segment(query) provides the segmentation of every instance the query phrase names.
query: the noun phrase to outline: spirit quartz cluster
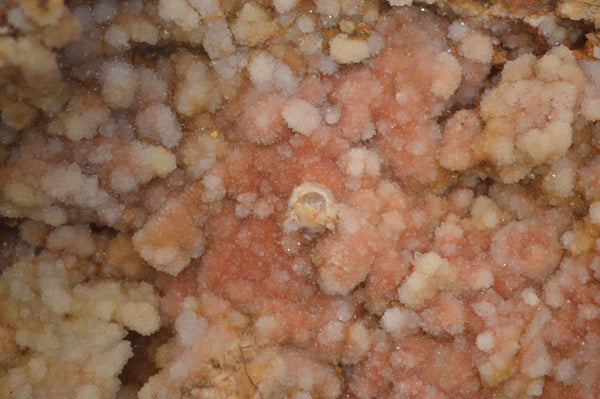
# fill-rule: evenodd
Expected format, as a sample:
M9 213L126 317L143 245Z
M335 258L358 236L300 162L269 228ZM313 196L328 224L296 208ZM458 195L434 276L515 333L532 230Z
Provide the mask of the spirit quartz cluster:
M505 2L379 0L95 0L5 0L0 7L0 391L7 398L462 398L596 398L600 393L600 39L595 32L600 25L597 6L576 0Z

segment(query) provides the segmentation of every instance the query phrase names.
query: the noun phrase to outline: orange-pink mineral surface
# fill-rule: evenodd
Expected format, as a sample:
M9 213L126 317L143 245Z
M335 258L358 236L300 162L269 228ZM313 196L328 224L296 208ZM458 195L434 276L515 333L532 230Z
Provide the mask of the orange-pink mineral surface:
M509 1L313 0L44 0L0 0L0 396L4 398L146 399L189 398L600 398L600 42L597 6L577 1Z

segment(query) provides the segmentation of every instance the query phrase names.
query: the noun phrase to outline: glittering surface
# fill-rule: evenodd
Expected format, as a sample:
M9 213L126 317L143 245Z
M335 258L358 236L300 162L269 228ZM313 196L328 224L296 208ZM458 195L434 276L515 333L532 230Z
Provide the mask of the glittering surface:
M185 0L72 2L24 0L0 5L0 391L12 398L68 397L79 398L477 398L500 397L590 398L600 396L600 171L600 64L593 6L574 1L545 2L535 1L477 3L446 1L411 5L412 1L296 0L250 1Z

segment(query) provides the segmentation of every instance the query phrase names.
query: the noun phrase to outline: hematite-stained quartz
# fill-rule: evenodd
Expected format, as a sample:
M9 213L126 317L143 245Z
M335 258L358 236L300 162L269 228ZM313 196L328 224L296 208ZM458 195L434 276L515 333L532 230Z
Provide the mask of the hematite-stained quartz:
M0 1L0 396L11 398L493 398L593 398L600 396L600 129L600 41L594 30L599 8L586 1L493 1L329 0L126 0L67 1Z

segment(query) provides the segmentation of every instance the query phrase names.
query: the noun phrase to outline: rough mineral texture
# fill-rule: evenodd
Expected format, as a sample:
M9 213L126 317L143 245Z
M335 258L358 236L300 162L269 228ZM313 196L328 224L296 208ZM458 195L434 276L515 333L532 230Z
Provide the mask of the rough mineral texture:
M582 1L334 0L91 0L0 0L0 396L8 398L145 399L198 398L600 398L600 42L597 4Z

